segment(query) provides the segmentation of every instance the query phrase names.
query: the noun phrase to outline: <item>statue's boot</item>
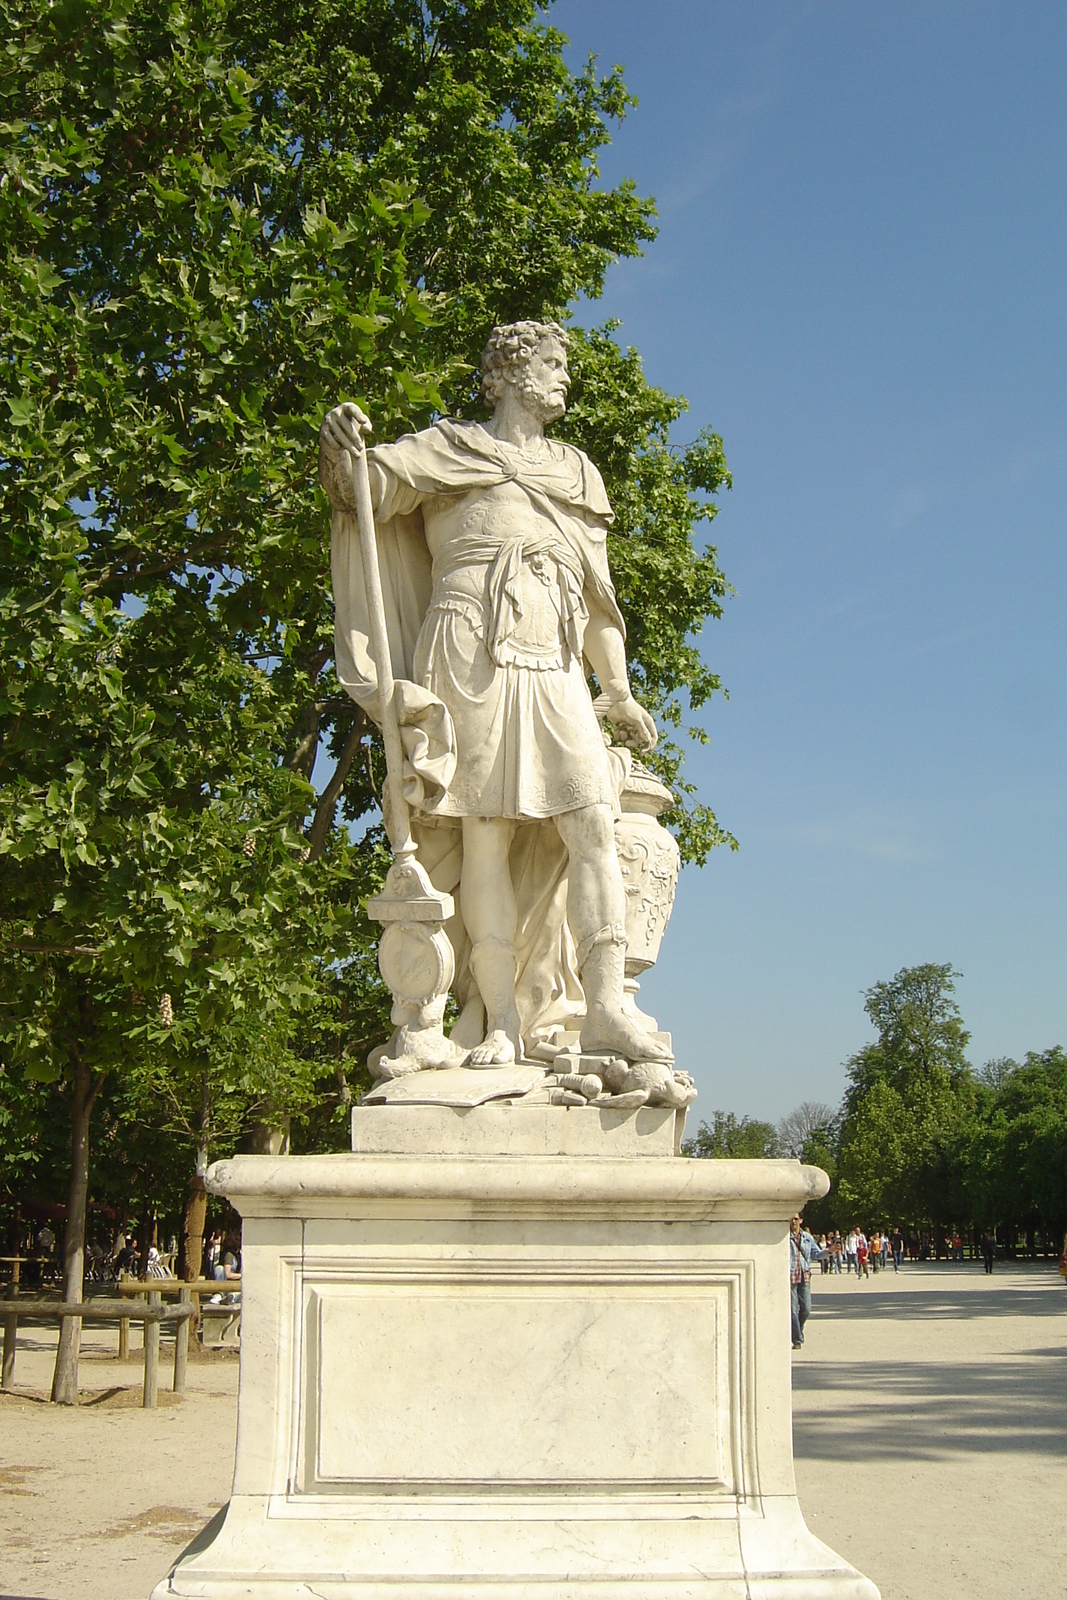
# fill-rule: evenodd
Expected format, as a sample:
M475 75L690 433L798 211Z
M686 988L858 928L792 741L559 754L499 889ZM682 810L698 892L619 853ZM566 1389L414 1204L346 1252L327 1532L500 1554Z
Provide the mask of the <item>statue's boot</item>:
M630 1061L672 1061L672 1052L623 1010L623 986L626 945L625 929L620 925L602 928L579 945L579 970L586 1001L586 1019L580 1032L582 1052L619 1055Z
M490 936L474 944L471 950L470 964L486 1010L486 1035L484 1041L472 1050L466 1062L469 1067L486 1068L512 1063L523 1058L524 1050L515 995L517 964L517 956L513 945L506 941Z

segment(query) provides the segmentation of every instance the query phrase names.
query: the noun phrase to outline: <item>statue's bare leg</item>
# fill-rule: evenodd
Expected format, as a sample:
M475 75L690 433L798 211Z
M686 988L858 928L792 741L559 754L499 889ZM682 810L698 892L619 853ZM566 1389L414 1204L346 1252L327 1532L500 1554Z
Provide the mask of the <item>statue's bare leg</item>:
M579 969L586 1000L586 1019L580 1036L583 1051L615 1053L631 1061L670 1060L670 1052L623 1011L623 985L626 948L625 925L625 892L615 847L613 816L608 805L593 805L556 816L556 823L569 855L567 919L578 948Z
M471 1053L468 1064L477 1068L509 1063L521 1058L523 1051L515 992L517 911L510 871L509 855L514 825L507 818L463 818L463 861L460 884L460 903L466 929L472 944L471 965L486 1011L486 1037Z

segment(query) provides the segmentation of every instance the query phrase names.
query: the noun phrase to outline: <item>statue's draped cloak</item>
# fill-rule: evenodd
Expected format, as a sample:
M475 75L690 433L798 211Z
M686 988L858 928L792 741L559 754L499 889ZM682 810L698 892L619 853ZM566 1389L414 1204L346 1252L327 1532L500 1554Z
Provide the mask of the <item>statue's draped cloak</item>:
M554 528L546 540L560 574L559 618L578 673L587 598L624 630L607 567L605 540L612 513L599 472L580 450L554 442L541 459L529 460L476 424L442 421L432 428L368 452L370 470L378 482L376 530L385 611L405 754L405 794L413 808L413 828L422 861L438 889L452 891L458 886L462 856L460 821L445 814L456 765L455 735L446 706L416 680L416 645L432 601L434 574L420 503L428 497L452 497L513 482ZM585 1007L566 916L567 858L555 824L550 820L516 822L510 862L519 911L517 999L527 1047ZM380 720L356 521L348 513L334 512L332 552L337 674L346 690L375 720ZM521 659L514 641L520 570L540 541L528 537L483 551L471 546L462 558L487 562L488 649L498 666ZM469 963L469 942L458 910L448 928L457 956L457 995L468 1010L454 1031L459 1043L472 1044L480 1038L480 1004ZM610 763L615 784L623 779L617 758Z

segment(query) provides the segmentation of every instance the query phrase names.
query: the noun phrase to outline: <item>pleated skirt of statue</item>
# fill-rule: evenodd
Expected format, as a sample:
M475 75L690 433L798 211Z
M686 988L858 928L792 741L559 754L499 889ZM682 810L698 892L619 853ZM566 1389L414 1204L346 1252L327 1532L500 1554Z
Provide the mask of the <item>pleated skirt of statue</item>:
M449 709L456 731L458 761L454 780L434 812L440 816L473 816L542 819L593 804L615 805L616 795L608 759L581 661L568 653L562 666L496 665L489 654L480 628L467 613L438 606L428 612L419 639L414 660L415 679L439 697Z

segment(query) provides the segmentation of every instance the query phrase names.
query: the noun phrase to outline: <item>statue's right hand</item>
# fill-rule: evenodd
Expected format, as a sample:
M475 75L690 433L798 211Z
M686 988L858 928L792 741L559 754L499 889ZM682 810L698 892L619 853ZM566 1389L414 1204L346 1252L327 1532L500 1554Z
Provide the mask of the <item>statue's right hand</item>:
M364 436L371 431L371 421L360 407L352 402L347 402L327 412L320 429L319 476L323 488L336 510L355 511L349 458L362 453L365 447Z

